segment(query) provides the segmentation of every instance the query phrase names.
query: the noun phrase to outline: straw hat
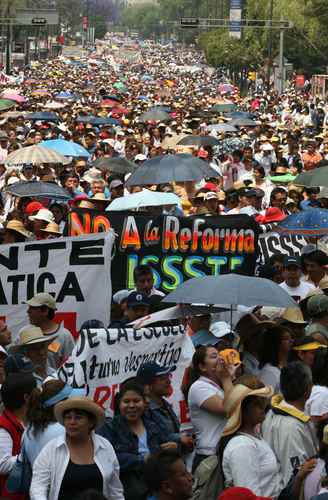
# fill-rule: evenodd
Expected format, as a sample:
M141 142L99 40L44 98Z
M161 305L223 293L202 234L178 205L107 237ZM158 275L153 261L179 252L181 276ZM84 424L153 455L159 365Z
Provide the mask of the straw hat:
M60 229L59 225L54 222L50 222L46 227L46 228L39 230L42 232L52 234L62 235L62 231Z
M302 325L306 325L307 323L304 319L302 312L299 308L286 308L284 314L282 315L282 319L291 323Z
M60 402L55 405L54 411L55 417L59 423L63 424L63 417L65 412L72 410L81 410L86 412L94 416L96 420L96 427L100 427L103 423L105 419L105 415L104 411L98 404L86 397L72 397L68 399Z
M87 200L81 200L78 205L78 208L95 209L95 205L94 204Z
M87 199L89 201L96 204L97 205L95 206L100 205L104 207L107 206L110 202L110 200L106 198L104 193L98 192L99 193L95 193L93 197Z
M246 386L241 384L236 384L233 388L228 395L224 405L224 409L227 416L228 420L224 429L223 436L231 435L239 429L241 424L241 406L244 399L250 396L256 396L266 398L271 398L274 392L273 388L269 386L259 389L253 390Z
M39 343L48 342L52 342L53 339L57 337L57 333L52 335L44 335L43 331L39 327L31 325L22 328L19 332L19 339L18 346L26 346Z
M22 221L14 219L7 223L5 230L9 230L14 231L22 235L27 238L31 237L32 235L33 234L28 231L27 231L22 222Z

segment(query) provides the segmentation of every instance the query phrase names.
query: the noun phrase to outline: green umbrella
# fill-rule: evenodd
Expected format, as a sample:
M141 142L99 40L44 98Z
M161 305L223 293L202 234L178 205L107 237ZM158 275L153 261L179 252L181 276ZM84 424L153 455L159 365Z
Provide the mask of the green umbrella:
M114 82L113 88L114 88L121 91L122 92L127 92L128 89L127 88L122 82L116 82L115 84Z
M306 187L328 187L328 169L327 165L322 167L318 167L313 170L299 174L294 181L294 184Z
M0 99L0 111L5 111L15 106L16 104L16 102L12 100L8 99Z
M210 111L213 112L222 113L226 113L231 112L236 110L236 105L233 103L223 103L221 104L217 104L212 107Z

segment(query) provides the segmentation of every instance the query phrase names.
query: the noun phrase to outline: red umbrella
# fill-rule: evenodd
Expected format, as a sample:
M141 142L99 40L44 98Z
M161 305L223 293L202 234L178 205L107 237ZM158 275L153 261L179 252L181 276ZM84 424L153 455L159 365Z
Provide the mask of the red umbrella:
M104 100L100 102L99 106L105 108L115 108L113 107L117 106L117 101L116 101L109 99L104 99Z
M120 115L127 114L131 111L129 109L125 108L116 108L112 109L112 115Z

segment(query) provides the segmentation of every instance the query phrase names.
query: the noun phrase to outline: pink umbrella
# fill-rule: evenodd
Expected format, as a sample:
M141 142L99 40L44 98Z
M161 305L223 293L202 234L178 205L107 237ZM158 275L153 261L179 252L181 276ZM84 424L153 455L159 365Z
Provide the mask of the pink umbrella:
M6 98L7 99L12 100L20 104L25 102L28 100L23 96L10 91L9 92L4 91L1 95L2 98Z

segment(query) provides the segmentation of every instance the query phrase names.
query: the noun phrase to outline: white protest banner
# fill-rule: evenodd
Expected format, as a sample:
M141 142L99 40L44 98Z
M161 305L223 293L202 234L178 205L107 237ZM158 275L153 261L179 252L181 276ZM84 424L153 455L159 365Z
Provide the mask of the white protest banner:
M41 241L32 241L18 244L0 245L0 317L4 318L11 329L15 338L19 329L29 323L26 301L38 292L47 292L56 298L57 308L55 320L61 323L75 335L85 320L95 318L102 321L107 326L110 320L111 286L111 256L114 237L113 231L78 237L71 237Z
M303 247L308 243L305 237L300 235L283 235L276 232L270 232L259 236L258 242L260 250L262 262L267 262L271 256L276 254L281 253L287 256L300 256Z
M186 366L190 365L194 349L191 339L185 332L184 326L174 326L147 328L136 330L131 328L109 329L91 329L82 331L71 356L59 370L58 375L64 381L74 386L87 388L87 395L93 399L105 409L110 416L113 412L114 399L121 383L136 375L138 369L144 362L155 361L162 366L177 366L172 375L173 394L171 398L171 402L182 424L188 423L189 418L186 406L180 388Z

